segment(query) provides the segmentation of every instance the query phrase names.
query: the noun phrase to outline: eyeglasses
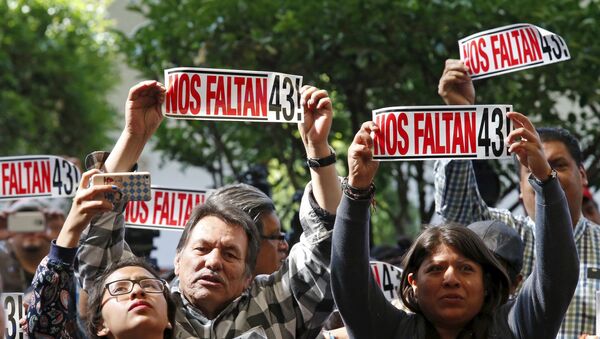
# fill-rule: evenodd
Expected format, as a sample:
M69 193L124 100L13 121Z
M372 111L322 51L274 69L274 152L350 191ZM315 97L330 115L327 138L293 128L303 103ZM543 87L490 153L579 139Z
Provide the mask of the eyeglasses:
M260 237L261 239L270 240L285 241L285 233L281 232L278 233L280 234L268 235L262 235L261 233Z
M261 235L261 238L266 240L270 240L285 241L285 233L281 232L278 232L280 233L276 235L264 236L266 235Z
M130 293L133 289L134 284L138 284L144 292L149 293L163 293L166 287L165 281L161 279L155 278L145 278L141 279L134 280L130 279L123 279L110 282L105 285L105 287L108 291L110 295L115 296L123 295Z

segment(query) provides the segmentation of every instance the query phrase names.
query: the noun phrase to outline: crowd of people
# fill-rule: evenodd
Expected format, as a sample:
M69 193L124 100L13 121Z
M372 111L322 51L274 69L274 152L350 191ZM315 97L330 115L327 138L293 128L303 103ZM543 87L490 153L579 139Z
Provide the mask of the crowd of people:
M27 314L20 324L31 338L443 338L576 338L595 334L595 296L600 287L600 280L587 278L587 271L600 266L600 226L583 214L585 201L594 201L587 187L588 182L578 141L565 129L553 127L536 128L524 113L507 113L515 127L505 139L511 153L515 154L520 193L526 216L488 206L482 199L471 160L437 160L435 166L435 203L444 223L426 227L402 256L399 300L389 302L375 281L370 266L369 220L376 187L372 184L380 163L373 159L373 136L380 131L376 123L368 120L355 135L348 150L348 176L340 179L335 166L336 154L329 142L334 107L327 91L310 86L300 89L305 121L297 126L307 155L310 178L301 201L299 216L303 232L298 243L289 248L272 198L253 186L235 183L218 189L202 204L195 207L181 235L173 260L174 278L166 282L150 263L133 255L125 239L124 200L115 204L104 195L119 189L113 185L89 185L93 174L135 171L143 149L162 122L165 87L157 81L144 81L132 87L127 98L124 129L110 153L94 152L86 158L86 167L68 213L33 199L22 199L6 207L0 216L0 269L4 292L27 292ZM476 92L464 62L448 59L437 90L448 105L474 105ZM19 211L42 211L47 225L43 232L17 233L6 231L6 216ZM323 327L326 322L342 328Z

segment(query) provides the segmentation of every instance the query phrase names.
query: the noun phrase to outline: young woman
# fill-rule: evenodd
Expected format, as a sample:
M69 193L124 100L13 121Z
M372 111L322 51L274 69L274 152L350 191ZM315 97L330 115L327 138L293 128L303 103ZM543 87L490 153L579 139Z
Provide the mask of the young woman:
M510 152L517 154L521 163L532 171L530 182L536 193L536 257L535 268L517 298L504 303L508 296L508 278L500 265L476 234L465 228L447 225L428 229L417 239L405 257L401 288L403 301L415 314L409 314L397 309L386 300L370 273L368 258L368 230L369 208L374 189L371 183L379 165L372 157L373 140L370 133L379 133L379 127L373 122L365 123L355 137L348 153L349 174L337 215L333 238L332 257L332 289L335 300L351 338L555 338L577 284L579 264L573 238L570 215L564 193L554 172L545 158L539 137L530 121L519 113L512 112L507 114L516 126L507 139Z
M174 307L166 284L149 264L138 258L125 259L112 265L99 277L98 282L89 293L89 304L88 333L84 334L77 328L77 319L73 265L79 239L82 232L96 214L112 210L113 204L103 198L103 194L118 189L110 185L88 186L91 177L100 170L92 170L84 173L70 211L57 239L52 242L49 255L40 263L33 281L33 294L27 313L27 330L30 338L41 337L70 338L90 337L97 338L170 338L172 325L174 321Z

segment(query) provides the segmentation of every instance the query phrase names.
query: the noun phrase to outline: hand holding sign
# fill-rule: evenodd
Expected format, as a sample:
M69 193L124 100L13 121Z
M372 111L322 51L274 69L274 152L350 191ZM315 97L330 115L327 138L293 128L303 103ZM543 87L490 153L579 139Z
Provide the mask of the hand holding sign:
M109 185L95 185L88 188L91 176L101 172L97 169L93 169L84 173L75 197L74 197L70 211L58 236L56 244L62 247L72 248L77 246L81 233L90 222L93 216L99 213L107 212L111 211L113 207L112 203L104 199L104 193L113 191L115 186Z
M166 91L164 85L154 80L149 80L138 83L130 89L126 104L126 123L124 131L131 136L136 136L142 138L146 142L159 126L163 119L162 110L162 105L164 101Z
M332 104L327 92L312 86L303 86L301 90L301 104L305 111L304 122L297 125L307 153L307 157L312 158L322 158L330 155L330 150L328 144L328 138L331 126L333 115Z
M445 67L442 75L439 81L438 88L438 93L447 105L473 105L475 101L475 90L469 73L469 68L461 60L451 59L447 59L445 63Z
M540 138L531 121L521 113L514 112L510 112L506 115L513 121L515 128L506 138L506 142L509 146L509 152L514 152L522 165L528 168L535 178L542 181L548 178L551 171L551 167L545 157Z
M360 189L367 189L372 182L378 168L380 162L373 159L373 140L371 133L379 133L379 128L373 121L369 121L362 124L361 128L355 136L351 145L348 151L348 163L349 167L348 182L351 186Z

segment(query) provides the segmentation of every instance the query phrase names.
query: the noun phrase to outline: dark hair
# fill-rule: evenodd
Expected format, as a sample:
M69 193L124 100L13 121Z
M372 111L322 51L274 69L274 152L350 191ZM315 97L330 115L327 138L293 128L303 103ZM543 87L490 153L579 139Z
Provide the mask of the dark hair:
M567 130L563 128L557 127L540 127L535 129L540 137L541 143L555 141L564 144L573 159L578 167L583 167L583 157L581 149L577 138L571 133ZM513 158L515 162L515 167L520 178L521 165L517 157L513 155Z
M220 203L216 204L215 201L211 201L207 200L204 204L198 205L194 208L186 225L176 249L178 255L186 245L192 231L199 221L205 217L212 216L219 218L227 224L231 226L241 226L248 238L248 246L246 256L246 275L249 276L253 275L260 243L260 236L254 223L244 211L234 205L226 203Z
M126 267L140 267L148 271L154 278L161 278L152 265L143 258L133 256L133 257L126 258L113 263L98 277L97 282L89 291L88 304L88 309L90 313L87 320L87 328L90 338L105 338L97 335L98 328L101 324L102 320L102 301L104 294L106 281L111 274L120 269ZM170 291L167 287L163 293L167 306L167 312L168 320L173 328L175 325L175 304L170 295ZM166 328L164 332L164 338L173 338L173 329Z
M223 186L216 190L208 197L207 202L211 202L217 205L225 203L233 205L241 209L248 214L255 224L259 234L263 235L263 224L261 218L264 214L274 212L275 208L273 201L264 193L256 187L242 183Z
M405 255L402 266L403 272L400 285L401 299L408 308L415 313L422 314L418 301L408 280L408 274L416 275L423 261L434 253L440 245L446 245L482 266L484 288L486 292L482 308L472 321L466 330L472 331L475 338L487 338L492 319L493 312L501 305L507 301L509 293L509 279L501 263L496 259L494 255L486 246L479 236L466 227L460 225L446 224L438 226L429 227L422 232Z

